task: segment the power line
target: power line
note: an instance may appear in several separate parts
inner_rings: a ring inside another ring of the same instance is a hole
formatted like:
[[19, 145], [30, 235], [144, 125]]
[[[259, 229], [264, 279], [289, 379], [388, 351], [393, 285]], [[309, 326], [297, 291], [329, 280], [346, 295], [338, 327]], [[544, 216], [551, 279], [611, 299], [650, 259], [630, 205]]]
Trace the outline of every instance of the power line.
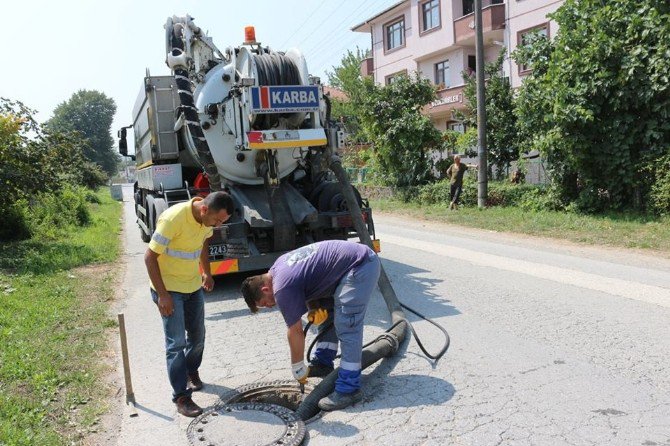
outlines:
[[316, 12], [320, 10], [322, 6], [326, 3], [327, 0], [323, 0], [299, 26], [295, 28], [295, 31], [277, 48], [284, 48], [287, 43], [296, 35], [311, 18]]
[[[355, 14], [361, 7], [366, 5], [365, 2], [360, 2], [357, 8], [355, 9], [337, 25], [336, 25], [334, 29], [337, 30]], [[310, 52], [316, 49], [329, 38], [332, 37], [327, 33], [325, 36], [310, 48], [305, 50], [305, 54], [306, 53]]]
[[[331, 46], [331, 51], [321, 52], [314, 59], [320, 63], [314, 63], [313, 66], [318, 66], [320, 71], [323, 66], [328, 64], [328, 62], [333, 56], [338, 55], [345, 49], [349, 47], [355, 42], [363, 37], [362, 35], [356, 35], [351, 39], [342, 47], [334, 52]], [[365, 12], [366, 16], [374, 10], [379, 8], [380, 6], [373, 3], [372, 8], [368, 8]], [[325, 37], [328, 38], [332, 36], [328, 35]], [[367, 35], [366, 39], [370, 37]], [[369, 7], [372, 4], [368, 4]], [[323, 41], [324, 39], [320, 40]]]
[[335, 9], [322, 20], [311, 32], [295, 46], [299, 48], [305, 41], [311, 37], [313, 33], [319, 29], [327, 20], [331, 18], [332, 14], [336, 10], [341, 7], [341, 5], [337, 3], [335, 5]]
[[328, 52], [325, 58], [316, 59], [320, 62], [313, 65], [319, 67], [315, 71], [319, 71], [330, 63], [332, 62], [333, 57], [339, 55], [346, 49], [350, 48], [352, 44], [353, 44], [358, 40], [365, 36], [354, 36], [354, 38], [349, 40], [345, 45], [341, 47], [337, 50], [333, 52], [333, 51]]

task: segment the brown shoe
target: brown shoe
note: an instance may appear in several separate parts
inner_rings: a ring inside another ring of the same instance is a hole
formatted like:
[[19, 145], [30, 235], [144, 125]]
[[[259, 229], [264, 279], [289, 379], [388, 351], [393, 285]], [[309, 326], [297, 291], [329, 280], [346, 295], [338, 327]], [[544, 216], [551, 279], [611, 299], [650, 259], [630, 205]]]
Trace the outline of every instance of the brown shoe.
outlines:
[[200, 372], [196, 371], [192, 373], [188, 373], [188, 375], [187, 386], [193, 391], [198, 391], [202, 389], [203, 387], [203, 383], [200, 378], [198, 373]]
[[182, 396], [177, 399], [176, 404], [178, 412], [183, 415], [189, 417], [196, 417], [202, 414], [203, 410], [195, 403], [193, 401], [190, 396]]

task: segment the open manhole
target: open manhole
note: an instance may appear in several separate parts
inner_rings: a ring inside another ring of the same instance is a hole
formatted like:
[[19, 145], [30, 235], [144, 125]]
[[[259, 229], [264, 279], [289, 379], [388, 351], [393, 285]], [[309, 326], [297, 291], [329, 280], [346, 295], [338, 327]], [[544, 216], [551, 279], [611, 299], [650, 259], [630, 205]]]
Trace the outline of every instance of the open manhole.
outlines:
[[[309, 394], [314, 388], [310, 383], [306, 384], [304, 396], [300, 391], [299, 386], [294, 380], [282, 380], [278, 381], [263, 382], [246, 385], [235, 389], [221, 396], [219, 405], [249, 402], [271, 404], [282, 406], [293, 411], [297, 410], [305, 395]], [[315, 416], [305, 421], [305, 425], [321, 417], [321, 412], [318, 412]]]
[[187, 436], [192, 446], [247, 446], [251, 445], [296, 446], [302, 444], [306, 431], [305, 424], [294, 411], [271, 403], [242, 403], [224, 404], [207, 411], [192, 421], [187, 430]]

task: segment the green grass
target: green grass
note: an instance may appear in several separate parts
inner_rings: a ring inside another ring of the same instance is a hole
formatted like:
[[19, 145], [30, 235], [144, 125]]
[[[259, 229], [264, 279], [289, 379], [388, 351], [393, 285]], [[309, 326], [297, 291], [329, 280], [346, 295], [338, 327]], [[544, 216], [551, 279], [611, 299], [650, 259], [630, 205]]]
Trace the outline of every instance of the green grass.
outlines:
[[463, 226], [566, 240], [583, 244], [652, 250], [670, 257], [670, 217], [660, 218], [642, 215], [613, 213], [595, 216], [564, 212], [544, 211], [525, 211], [517, 207], [493, 207], [484, 209], [460, 207], [458, 211], [448, 210], [448, 204], [427, 206], [393, 200], [373, 200], [370, 205], [375, 210]]
[[[82, 228], [73, 228], [69, 236], [53, 241], [34, 239], [0, 245], [3, 254], [0, 260], [0, 362], [0, 445], [63, 445], [75, 443], [94, 427], [105, 408], [105, 387], [101, 379], [105, 371], [100, 358], [106, 349], [106, 331], [116, 323], [108, 315], [109, 300], [113, 297], [113, 269], [109, 263], [118, 257], [121, 205], [111, 199], [108, 188], [98, 193], [102, 204], [91, 204], [92, 224]], [[102, 264], [75, 269], [93, 263]]]

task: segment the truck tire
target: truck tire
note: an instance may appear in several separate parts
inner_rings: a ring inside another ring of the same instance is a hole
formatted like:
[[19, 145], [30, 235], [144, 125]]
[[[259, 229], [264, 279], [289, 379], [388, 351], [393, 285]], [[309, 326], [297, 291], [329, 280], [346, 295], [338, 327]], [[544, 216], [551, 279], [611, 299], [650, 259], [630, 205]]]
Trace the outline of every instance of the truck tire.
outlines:
[[[139, 227], [140, 235], [142, 241], [146, 243], [148, 243], [149, 242], [151, 238], [151, 234], [146, 234], [142, 228], [143, 227]], [[141, 214], [137, 211], [137, 203], [138, 203], [142, 200], [141, 196], [142, 194], [138, 191], [135, 196], [136, 196], [136, 214], [138, 219], [142, 219], [142, 218]], [[146, 200], [145, 200], [142, 207], [144, 208], [147, 213], [149, 212], [147, 206]], [[148, 220], [148, 216], [147, 214], [147, 218]]]

